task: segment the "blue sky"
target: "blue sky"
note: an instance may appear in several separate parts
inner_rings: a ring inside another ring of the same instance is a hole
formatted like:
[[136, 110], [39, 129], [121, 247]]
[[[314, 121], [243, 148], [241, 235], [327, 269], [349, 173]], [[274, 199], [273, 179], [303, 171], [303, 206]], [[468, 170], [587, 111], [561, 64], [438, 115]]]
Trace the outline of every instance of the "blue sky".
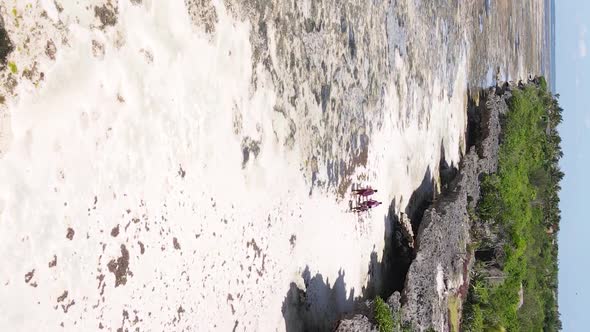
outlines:
[[559, 237], [559, 301], [563, 331], [590, 331], [590, 254], [590, 238], [585, 235], [590, 234], [589, 211], [590, 178], [586, 169], [590, 163], [589, 145], [590, 133], [590, 79], [590, 68], [590, 0], [556, 0], [556, 92], [560, 94], [560, 103], [564, 111], [564, 121], [560, 129], [564, 154], [562, 165], [565, 176], [562, 185], [561, 202], [562, 218]]

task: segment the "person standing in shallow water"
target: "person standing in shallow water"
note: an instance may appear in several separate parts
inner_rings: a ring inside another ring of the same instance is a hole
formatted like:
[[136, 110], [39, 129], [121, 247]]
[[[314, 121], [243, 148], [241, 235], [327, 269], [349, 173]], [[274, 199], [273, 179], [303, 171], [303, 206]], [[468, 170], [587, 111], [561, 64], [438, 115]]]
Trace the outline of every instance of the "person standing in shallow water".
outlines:
[[363, 212], [378, 206], [382, 204], [383, 203], [372, 199], [369, 200], [361, 202], [357, 206], [353, 208], [353, 211], [358, 212]]
[[368, 208], [370, 209], [378, 206], [382, 204], [383, 203], [378, 201], [371, 199], [365, 202]]
[[372, 195], [377, 192], [379, 191], [375, 189], [373, 189], [370, 187], [367, 188], [355, 189], [354, 188], [353, 193], [360, 196], [367, 197]]
[[[357, 206], [351, 209], [356, 212], [363, 212], [373, 208], [383, 203], [372, 199], [368, 199], [368, 197], [379, 191], [370, 187], [366, 187], [368, 188], [352, 189], [353, 194], [357, 195]], [[361, 198], [365, 199], [361, 201]]]

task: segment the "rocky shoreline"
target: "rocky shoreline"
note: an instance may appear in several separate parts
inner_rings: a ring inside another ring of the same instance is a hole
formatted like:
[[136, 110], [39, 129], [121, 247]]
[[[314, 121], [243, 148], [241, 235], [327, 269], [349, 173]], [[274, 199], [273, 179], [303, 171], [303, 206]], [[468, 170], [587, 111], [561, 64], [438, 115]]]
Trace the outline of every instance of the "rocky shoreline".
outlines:
[[[480, 180], [482, 175], [496, 172], [498, 165], [498, 155], [501, 132], [501, 115], [508, 110], [507, 101], [511, 96], [510, 87], [506, 85], [482, 91], [478, 104], [474, 101], [468, 111], [469, 122], [468, 131], [468, 151], [462, 160], [458, 172], [451, 167], [441, 168], [441, 194], [436, 197], [425, 211], [419, 223], [415, 241], [415, 249], [406, 248], [413, 258], [406, 275], [403, 291], [394, 293], [387, 300], [398, 328], [404, 327], [414, 331], [424, 331], [433, 329], [437, 331], [451, 331], [453, 324], [459, 324], [458, 318], [453, 322], [451, 317], [460, 317], [462, 303], [466, 296], [469, 286], [469, 276], [474, 260], [474, 253], [471, 244], [470, 231], [472, 224], [469, 216], [475, 209], [480, 197]], [[372, 303], [368, 302], [363, 312], [341, 321], [337, 331], [377, 331], [372, 315]], [[395, 221], [395, 227], [401, 229], [401, 222]]]

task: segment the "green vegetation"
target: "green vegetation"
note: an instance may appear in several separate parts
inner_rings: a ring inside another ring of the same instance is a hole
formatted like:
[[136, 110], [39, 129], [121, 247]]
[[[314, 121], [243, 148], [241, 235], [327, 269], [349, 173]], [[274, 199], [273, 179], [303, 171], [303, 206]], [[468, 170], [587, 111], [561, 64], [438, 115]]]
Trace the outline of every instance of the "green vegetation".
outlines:
[[393, 317], [389, 308], [385, 302], [378, 296], [375, 300], [375, 319], [377, 323], [378, 328], [380, 332], [393, 332], [394, 326], [394, 322]]
[[449, 319], [451, 327], [451, 332], [459, 332], [459, 319], [460, 311], [459, 313], [460, 307], [460, 299], [455, 296], [451, 296], [448, 300]]
[[18, 70], [18, 69], [15, 63], [11, 61], [11, 62], [8, 63], [8, 66], [10, 70], [13, 74], [17, 74]]
[[11, 11], [14, 18], [16, 27], [18, 28], [20, 25], [19, 21], [19, 17], [22, 18], [19, 14], [16, 7], [13, 7], [12, 11]]
[[463, 310], [463, 330], [468, 331], [557, 331], [561, 329], [557, 301], [557, 248], [556, 236], [559, 229], [560, 212], [558, 207], [560, 182], [564, 175], [559, 168], [558, 161], [563, 155], [556, 127], [562, 120], [562, 111], [557, 100], [548, 90], [544, 78], [536, 85], [531, 84], [513, 91], [513, 96], [509, 101], [509, 111], [503, 119], [503, 135], [500, 148], [498, 172], [485, 178], [482, 182], [482, 198], [479, 203], [474, 222], [474, 237], [478, 245], [475, 250], [477, 259], [468, 296]]

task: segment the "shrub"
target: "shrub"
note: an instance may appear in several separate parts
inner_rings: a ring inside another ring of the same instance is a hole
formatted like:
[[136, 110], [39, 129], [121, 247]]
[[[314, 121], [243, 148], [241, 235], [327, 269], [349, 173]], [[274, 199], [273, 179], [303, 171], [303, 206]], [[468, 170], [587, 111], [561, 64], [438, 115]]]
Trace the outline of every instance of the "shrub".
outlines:
[[9, 62], [8, 65], [9, 68], [12, 73], [15, 74], [18, 72], [18, 69], [15, 63], [13, 62]]
[[[463, 328], [467, 331], [556, 331], [561, 328], [557, 299], [557, 246], [554, 241], [559, 225], [560, 217], [558, 193], [560, 189], [559, 181], [563, 178], [558, 162], [563, 154], [560, 147], [561, 140], [556, 127], [561, 121], [561, 110], [556, 98], [551, 95], [544, 84], [537, 86], [530, 85], [514, 90], [508, 102], [509, 111], [504, 117], [497, 173], [483, 178], [481, 185], [481, 197], [476, 212], [480, 220], [494, 226], [488, 228], [493, 236], [475, 238], [483, 246], [498, 248], [497, 244], [501, 244], [502, 254], [501, 265], [496, 261], [476, 263], [464, 312]], [[503, 277], [497, 283], [492, 269], [501, 269]], [[519, 290], [524, 289], [524, 304], [520, 307]]]
[[393, 315], [392, 317], [391, 311], [388, 305], [378, 296], [375, 301], [375, 319], [377, 323], [377, 326], [380, 332], [393, 332], [394, 326]]

